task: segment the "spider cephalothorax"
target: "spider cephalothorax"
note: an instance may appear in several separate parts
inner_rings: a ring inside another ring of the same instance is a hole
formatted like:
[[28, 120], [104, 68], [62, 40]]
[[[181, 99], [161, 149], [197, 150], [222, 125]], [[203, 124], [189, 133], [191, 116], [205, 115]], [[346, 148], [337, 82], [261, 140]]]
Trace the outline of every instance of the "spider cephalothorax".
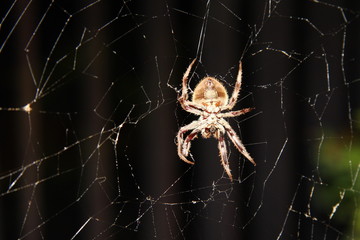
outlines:
[[[252, 107], [234, 111], [230, 110], [235, 106], [241, 86], [242, 74], [242, 67], [240, 61], [236, 84], [230, 100], [225, 88], [218, 80], [212, 77], [206, 77], [201, 80], [195, 88], [190, 102], [188, 99], [188, 92], [187, 81], [192, 67], [195, 62], [195, 58], [185, 72], [182, 81], [182, 93], [178, 99], [183, 109], [189, 112], [200, 116], [198, 120], [196, 120], [185, 126], [181, 127], [177, 135], [178, 156], [187, 163], [194, 164], [194, 162], [190, 161], [186, 158], [189, 153], [191, 142], [197, 135], [199, 132], [204, 138], [215, 137], [218, 141], [218, 147], [220, 152], [221, 162], [228, 176], [232, 181], [232, 176], [229, 165], [224, 135], [227, 134], [228, 136], [239, 151], [251, 162], [256, 166], [255, 162], [246, 150], [240, 139], [229, 124], [224, 118], [229, 117], [235, 117], [246, 113], [252, 110]], [[184, 133], [191, 130], [191, 131], [184, 140]]]

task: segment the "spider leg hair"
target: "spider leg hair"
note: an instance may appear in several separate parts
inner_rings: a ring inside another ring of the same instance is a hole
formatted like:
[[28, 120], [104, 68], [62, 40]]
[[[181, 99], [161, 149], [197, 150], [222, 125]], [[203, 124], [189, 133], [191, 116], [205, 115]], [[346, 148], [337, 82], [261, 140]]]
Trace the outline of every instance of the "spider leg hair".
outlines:
[[180, 101], [181, 106], [184, 110], [197, 115], [201, 115], [201, 110], [204, 110], [204, 107], [201, 105], [188, 101], [188, 85], [187, 87], [188, 82], [188, 78], [191, 70], [196, 60], [195, 58], [190, 64], [187, 69], [183, 76], [182, 81], [182, 92], [180, 96], [178, 98], [179, 103]]
[[182, 153], [185, 157], [188, 156], [191, 144], [191, 141], [197, 137], [197, 135], [201, 130], [201, 128], [197, 128], [195, 129], [186, 137], [182, 147]]
[[242, 63], [240, 60], [239, 65], [238, 73], [234, 89], [232, 95], [229, 100], [229, 103], [222, 108], [222, 110], [231, 109], [234, 107], [237, 101], [238, 96], [241, 89], [242, 79]]
[[229, 177], [232, 182], [233, 180], [231, 172], [229, 165], [227, 153], [226, 144], [224, 139], [224, 135], [223, 133], [219, 133], [218, 142], [219, 154], [220, 152], [221, 163], [225, 171]]
[[221, 124], [224, 126], [227, 133], [227, 134], [233, 143], [240, 153], [246, 157], [255, 167], [256, 165], [256, 163], [247, 151], [245, 147], [240, 139], [227, 121], [223, 120], [222, 119]]
[[181, 96], [184, 100], [188, 100], [188, 86], [187, 88], [188, 77], [190, 73], [192, 67], [196, 60], [195, 58], [190, 64], [187, 69], [183, 76], [182, 81], [182, 94]]
[[219, 117], [223, 118], [230, 117], [234, 117], [242, 115], [247, 113], [253, 110], [255, 108], [244, 108], [244, 109], [233, 111], [231, 111], [219, 114]]
[[[194, 162], [188, 160], [186, 157], [188, 155], [190, 146], [190, 141], [195, 138], [197, 134], [200, 129], [197, 128], [202, 124], [198, 121], [193, 121], [193, 122], [180, 128], [180, 129], [177, 135], [177, 149], [180, 159], [189, 164], [194, 164]], [[184, 133], [191, 130], [193, 130], [186, 138], [184, 141]]]
[[178, 100], [179, 101], [182, 108], [186, 111], [192, 113], [196, 115], [201, 115], [204, 108], [203, 106], [190, 102], [185, 100], [180, 97]]

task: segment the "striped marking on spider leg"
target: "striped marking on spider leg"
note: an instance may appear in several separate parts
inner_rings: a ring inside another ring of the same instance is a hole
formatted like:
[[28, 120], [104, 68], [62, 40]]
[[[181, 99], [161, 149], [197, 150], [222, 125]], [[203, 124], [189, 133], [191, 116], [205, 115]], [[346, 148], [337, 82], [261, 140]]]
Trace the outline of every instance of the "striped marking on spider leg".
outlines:
[[237, 82], [235, 84], [234, 94], [230, 99], [229, 104], [230, 106], [234, 106], [237, 100], [238, 95], [240, 90], [241, 83]]
[[244, 108], [244, 109], [232, 111], [224, 112], [225, 113], [220, 113], [219, 116], [223, 118], [232, 117], [239, 116], [247, 113], [253, 110], [255, 108]]
[[197, 137], [197, 135], [200, 130], [196, 129], [192, 131], [186, 138], [183, 144], [182, 152], [184, 156], [187, 156], [189, 153], [190, 148], [191, 144], [191, 142], [193, 139]]
[[256, 165], [256, 164], [252, 157], [250, 155], [245, 148], [243, 144], [232, 128], [226, 128], [228, 135], [234, 144], [241, 154], [243, 154], [255, 167]]
[[178, 133], [177, 137], [177, 141], [178, 149], [177, 147], [178, 153], [178, 157], [179, 155], [180, 159], [189, 164], [194, 164], [194, 162], [190, 161], [185, 157], [183, 153], [184, 141], [183, 137], [184, 133], [191, 129], [191, 126], [187, 125], [189, 126], [183, 127], [181, 128]]
[[236, 103], [239, 93], [241, 89], [242, 81], [242, 64], [240, 61], [239, 66], [238, 73], [234, 89], [233, 93], [230, 99], [229, 100], [228, 109], [232, 109]]
[[235, 113], [239, 113], [241, 115], [249, 112], [255, 109], [256, 108], [246, 108], [236, 111], [232, 111]]
[[223, 135], [221, 134], [218, 139], [218, 146], [220, 154], [221, 162], [224, 169], [229, 177], [231, 181], [233, 180], [227, 156], [226, 144], [225, 143]]
[[187, 111], [196, 115], [201, 115], [202, 111], [204, 110], [203, 106], [195, 104], [192, 103], [186, 100], [183, 100], [185, 99], [181, 97], [177, 99], [180, 103], [183, 109]]

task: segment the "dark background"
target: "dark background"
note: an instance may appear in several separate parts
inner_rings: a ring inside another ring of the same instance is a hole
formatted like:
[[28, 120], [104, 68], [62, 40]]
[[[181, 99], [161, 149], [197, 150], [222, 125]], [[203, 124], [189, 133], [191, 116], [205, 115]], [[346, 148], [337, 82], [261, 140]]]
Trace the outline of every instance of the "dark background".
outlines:
[[[358, 168], [360, 161], [359, 131], [360, 53], [359, 47], [360, 5], [358, 1], [200, 1], [186, 3], [182, 1], [30, 1], [21, 0], [0, 2], [0, 111], [0, 239], [357, 239], [360, 235]], [[192, 90], [201, 78], [208, 75], [218, 78], [231, 94], [236, 78], [239, 60], [243, 62], [243, 84], [236, 108], [255, 107], [251, 113], [229, 120], [257, 164], [256, 168], [240, 155], [230, 142], [227, 146], [234, 182], [230, 182], [222, 168], [215, 139], [195, 139], [191, 149], [191, 159], [197, 163], [191, 167], [177, 157], [175, 138], [178, 128], [197, 118], [182, 110], [177, 101], [183, 73], [194, 58], [198, 60], [193, 69], [189, 85]]]

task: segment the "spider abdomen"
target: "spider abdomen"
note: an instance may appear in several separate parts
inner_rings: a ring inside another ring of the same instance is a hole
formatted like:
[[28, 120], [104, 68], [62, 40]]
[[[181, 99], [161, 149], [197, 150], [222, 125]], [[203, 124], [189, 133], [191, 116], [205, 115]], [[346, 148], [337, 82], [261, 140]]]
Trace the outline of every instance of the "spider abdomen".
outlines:
[[228, 95], [226, 90], [224, 86], [216, 79], [212, 77], [204, 77], [195, 88], [193, 94], [192, 101], [206, 106], [213, 104], [216, 106], [222, 106], [227, 104], [228, 102]]

